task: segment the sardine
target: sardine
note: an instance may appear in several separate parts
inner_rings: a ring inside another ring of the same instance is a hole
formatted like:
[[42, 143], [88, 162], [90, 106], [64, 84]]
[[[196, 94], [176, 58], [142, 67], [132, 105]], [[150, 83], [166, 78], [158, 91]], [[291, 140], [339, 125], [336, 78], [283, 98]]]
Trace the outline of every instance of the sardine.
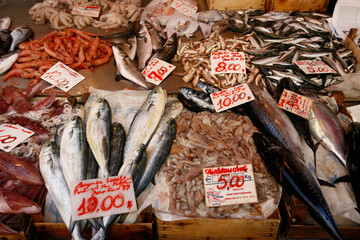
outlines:
[[2, 29], [4, 30], [0, 30], [0, 56], [1, 56], [7, 53], [11, 45], [12, 41], [11, 31], [8, 29]]
[[85, 132], [85, 125], [83, 121], [80, 117], [76, 116], [66, 123], [62, 132], [60, 147], [60, 162], [63, 173], [67, 183], [70, 189], [70, 183], [80, 181], [86, 179], [87, 167], [87, 146]]
[[287, 147], [282, 146], [258, 132], [254, 132], [253, 137], [257, 150], [267, 166], [270, 172], [281, 186], [288, 192], [296, 197], [308, 206], [309, 212], [312, 217], [316, 221], [335, 239], [341, 240], [343, 238], [337, 227], [318, 181], [312, 173], [298, 156], [290, 151], [289, 152]]
[[4, 17], [0, 19], [0, 30], [7, 29], [10, 27], [11, 21], [10, 17]]
[[4, 73], [9, 69], [10, 69], [13, 64], [17, 61], [19, 55], [17, 54], [19, 53], [9, 53], [0, 57], [0, 75]]
[[123, 127], [120, 123], [113, 123], [112, 126], [111, 146], [111, 150], [109, 166], [109, 171], [111, 176], [116, 176], [119, 170], [123, 163], [123, 155], [124, 147], [126, 139], [125, 131]]
[[152, 86], [153, 85], [146, 81], [144, 77], [139, 70], [135, 67], [130, 59], [124, 51], [115, 46], [112, 47], [113, 50], [116, 63], [118, 72], [117, 73], [117, 74], [121, 75], [117, 77], [121, 78], [119, 79], [123, 78], [131, 81], [138, 85], [147, 89], [151, 88]]
[[150, 62], [155, 58], [168, 62], [173, 58], [176, 52], [177, 48], [177, 38], [176, 34], [174, 34], [169, 38], [168, 38], [164, 45], [162, 49], [158, 51], [153, 55], [149, 61]]
[[163, 41], [159, 34], [155, 28], [152, 28], [148, 30], [151, 37], [152, 49], [156, 52], [161, 49], [163, 48]]
[[13, 51], [22, 43], [26, 41], [33, 35], [33, 31], [30, 28], [26, 27], [18, 27], [12, 31], [11, 34], [12, 38], [12, 42], [9, 51]]
[[143, 70], [146, 66], [147, 62], [150, 58], [152, 54], [152, 48], [151, 37], [144, 23], [141, 23], [141, 27], [138, 34], [137, 41], [138, 44], [137, 48], [137, 52], [138, 64], [139, 62], [138, 68], [139, 70]]
[[89, 144], [91, 150], [99, 166], [99, 173], [98, 177], [101, 178], [110, 176], [109, 168], [110, 154], [111, 130], [111, 109], [107, 100], [103, 98], [99, 98], [91, 107], [88, 116], [86, 124], [86, 137]]

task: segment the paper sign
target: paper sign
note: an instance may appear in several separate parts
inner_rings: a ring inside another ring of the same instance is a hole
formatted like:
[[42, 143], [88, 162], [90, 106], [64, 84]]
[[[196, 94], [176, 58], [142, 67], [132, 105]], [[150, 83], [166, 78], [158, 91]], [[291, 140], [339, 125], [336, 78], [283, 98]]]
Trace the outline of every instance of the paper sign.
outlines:
[[131, 175], [126, 175], [124, 176], [120, 176], [96, 179], [87, 180], [71, 183], [71, 195], [72, 217], [74, 221], [112, 215], [117, 214], [135, 211], [137, 210], [136, 202]]
[[298, 67], [304, 72], [307, 74], [321, 74], [336, 73], [336, 71], [321, 61], [316, 61], [304, 60], [302, 61], [297, 61], [295, 62]]
[[85, 6], [75, 5], [73, 8], [71, 13], [74, 15], [76, 15], [87, 16], [96, 18], [99, 17], [101, 7], [91, 6]]
[[211, 64], [211, 74], [232, 73], [241, 73], [246, 74], [245, 54], [242, 52], [233, 52], [223, 51], [219, 51], [217, 52], [213, 52], [212, 51], [210, 60]]
[[295, 93], [286, 89], [284, 89], [278, 103], [278, 107], [293, 113], [301, 117], [308, 119], [310, 118], [310, 114], [312, 103], [313, 105], [313, 100], [309, 98]]
[[0, 125], [0, 149], [6, 152], [10, 152], [12, 149], [25, 140], [30, 137], [34, 134], [34, 132], [19, 125], [11, 124], [4, 124]]
[[197, 11], [198, 7], [192, 4], [191, 3], [184, 0], [174, 0], [170, 6], [171, 7], [175, 9], [188, 16], [190, 16], [194, 15]]
[[148, 82], [158, 85], [176, 68], [175, 66], [164, 61], [156, 58], [154, 58], [142, 72], [143, 75]]
[[238, 165], [226, 167], [221, 167], [209, 168], [203, 169], [203, 175], [205, 190], [205, 201], [207, 207], [218, 206], [231, 205], [247, 203], [251, 203], [258, 202], [257, 197], [256, 188], [254, 179], [252, 165], [250, 164], [243, 165]]
[[216, 112], [220, 112], [248, 102], [254, 100], [254, 96], [246, 83], [242, 84], [234, 87], [217, 92], [211, 94], [210, 96], [213, 104], [215, 108]]
[[346, 108], [350, 114], [353, 119], [354, 122], [359, 122], [360, 120], [360, 105], [353, 105], [355, 106], [346, 107]]
[[42, 79], [48, 82], [54, 86], [57, 87], [66, 92], [68, 91], [77, 84], [86, 78], [61, 62], [59, 62], [53, 66], [46, 72], [41, 76]]

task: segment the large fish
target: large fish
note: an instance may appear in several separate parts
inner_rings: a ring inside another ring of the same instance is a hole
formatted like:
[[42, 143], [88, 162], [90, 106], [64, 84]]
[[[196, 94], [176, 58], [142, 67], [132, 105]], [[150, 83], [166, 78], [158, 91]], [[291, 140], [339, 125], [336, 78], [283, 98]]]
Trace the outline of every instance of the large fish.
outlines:
[[25, 197], [15, 192], [3, 189], [0, 189], [0, 213], [15, 214], [21, 213], [32, 214], [38, 213], [41, 211], [41, 207], [37, 205], [37, 204]]
[[17, 54], [19, 53], [7, 53], [9, 54], [2, 55], [0, 58], [0, 75], [2, 74], [12, 67], [12, 66], [17, 60], [19, 55]]
[[85, 129], [85, 125], [83, 121], [80, 117], [76, 116], [64, 125], [64, 128], [62, 134], [60, 146], [60, 163], [67, 183], [70, 188], [70, 183], [80, 181], [86, 179], [88, 159], [87, 156], [87, 147]]
[[345, 132], [338, 119], [336, 116], [328, 106], [317, 99], [314, 99], [310, 114], [309, 125], [311, 133], [317, 141], [318, 141], [328, 150], [335, 154], [335, 155], [344, 166], [346, 166], [345, 143]]
[[125, 131], [123, 127], [120, 123], [113, 123], [112, 126], [111, 147], [111, 152], [109, 165], [109, 169], [111, 176], [116, 176], [119, 170], [123, 163], [123, 155], [124, 147], [126, 139]]
[[63, 221], [69, 229], [73, 229], [71, 234], [74, 239], [84, 239], [80, 232], [80, 224], [71, 221], [71, 200], [70, 191], [65, 179], [60, 163], [60, 151], [58, 147], [55, 142], [51, 141], [44, 144], [41, 150], [39, 159], [40, 171], [45, 183], [45, 185], [55, 205], [58, 210]]
[[11, 32], [12, 40], [12, 42], [9, 51], [13, 51], [22, 43], [26, 41], [32, 36], [33, 32], [30, 28], [26, 27], [17, 27]]
[[152, 48], [155, 52], [161, 49], [162, 49], [163, 45], [163, 43], [162, 39], [159, 34], [155, 28], [152, 28], [148, 30], [151, 37]]
[[116, 45], [112, 47], [114, 55], [117, 68], [116, 79], [126, 79], [133, 82], [138, 85], [147, 89], [151, 88], [152, 86], [153, 85], [146, 81], [144, 77], [139, 70], [135, 67], [130, 59], [125, 52], [118, 47]]
[[149, 61], [150, 62], [155, 58], [168, 62], [173, 58], [176, 52], [177, 48], [177, 36], [178, 35], [174, 34], [169, 38], [168, 38], [163, 47], [163, 48], [158, 51], [153, 55]]
[[152, 54], [152, 48], [151, 37], [144, 23], [141, 23], [141, 27], [138, 34], [137, 41], [138, 44], [137, 48], [137, 52], [138, 64], [139, 62], [138, 68], [139, 70], [143, 70], [146, 66], [147, 62], [150, 58]]
[[109, 166], [110, 157], [111, 127], [111, 109], [107, 100], [103, 98], [99, 98], [91, 107], [87, 120], [86, 125], [86, 137], [89, 144], [91, 150], [99, 166], [99, 178], [107, 177], [111, 176], [108, 168]]
[[357, 211], [360, 212], [360, 157], [359, 159], [360, 153], [360, 123], [358, 122], [354, 122], [349, 125], [348, 129], [348, 133], [346, 137], [346, 144], [348, 155], [347, 154], [346, 165], [347, 167], [350, 180], [355, 196], [355, 197], [357, 204]]
[[262, 134], [256, 132], [252, 134], [258, 152], [264, 161], [272, 175], [273, 175], [279, 184], [288, 192], [296, 197], [308, 206], [309, 212], [312, 217], [316, 221], [335, 239], [341, 240], [343, 238], [336, 225], [320, 186], [317, 180], [301, 159], [295, 154], [294, 154], [285, 147]]

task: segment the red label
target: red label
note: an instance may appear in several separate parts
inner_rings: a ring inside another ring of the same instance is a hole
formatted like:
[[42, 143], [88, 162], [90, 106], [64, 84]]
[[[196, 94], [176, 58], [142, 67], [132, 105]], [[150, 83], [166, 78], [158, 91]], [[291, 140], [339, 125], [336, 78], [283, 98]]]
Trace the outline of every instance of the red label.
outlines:
[[9, 124], [2, 124], [0, 127], [0, 149], [4, 151], [9, 152], [15, 147], [25, 140], [30, 137], [34, 134], [34, 132], [19, 125]]
[[194, 15], [197, 11], [198, 7], [192, 4], [191, 3], [184, 0], [174, 0], [170, 6], [179, 11], [188, 16], [190, 16]]
[[319, 74], [336, 73], [336, 71], [321, 61], [316, 61], [305, 60], [301, 61], [297, 61], [295, 62], [300, 69], [307, 74]]
[[159, 59], [155, 58], [154, 58], [143, 71], [142, 73], [146, 80], [151, 83], [158, 85], [175, 69], [175, 66]]
[[246, 74], [245, 55], [243, 52], [233, 52], [223, 51], [219, 51], [217, 52], [213, 52], [212, 51], [210, 60], [211, 62], [211, 73], [213, 74], [228, 73], [241, 73]]
[[313, 100], [304, 96], [295, 93], [286, 89], [284, 89], [282, 94], [278, 103], [278, 107], [293, 113], [304, 118], [309, 119], [310, 115], [311, 108], [313, 101]]

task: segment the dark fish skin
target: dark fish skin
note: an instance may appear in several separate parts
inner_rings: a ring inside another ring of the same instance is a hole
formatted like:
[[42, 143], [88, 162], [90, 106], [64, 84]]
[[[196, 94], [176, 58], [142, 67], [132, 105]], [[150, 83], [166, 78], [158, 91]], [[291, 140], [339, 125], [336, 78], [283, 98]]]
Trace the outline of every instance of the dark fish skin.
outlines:
[[98, 172], [99, 166], [89, 146], [88, 149], [89, 152], [88, 157], [88, 165], [86, 179], [94, 179], [98, 177]]
[[294, 154], [293, 154], [284, 147], [273, 141], [260, 133], [256, 132], [252, 134], [258, 152], [264, 161], [271, 173], [280, 185], [288, 192], [296, 197], [308, 206], [309, 212], [313, 219], [317, 222], [335, 239], [341, 240], [343, 238], [337, 227], [329, 208], [318, 181], [302, 161]]
[[177, 48], [177, 36], [175, 33], [169, 38], [168, 38], [164, 45], [162, 49], [158, 50], [150, 59], [149, 62], [150, 62], [155, 58], [168, 62], [173, 58], [176, 52]]
[[139, 154], [136, 160], [135, 161], [136, 167], [132, 173], [132, 177], [134, 189], [137, 189], [137, 187], [141, 179], [143, 173], [145, 169], [146, 165], [147, 158], [146, 153], [146, 146], [143, 144], [141, 144], [139, 148]]
[[348, 129], [348, 133], [346, 136], [346, 146], [348, 154], [347, 156], [346, 163], [346, 167], [347, 167], [350, 180], [355, 196], [355, 197], [357, 204], [357, 211], [360, 212], [360, 157], [359, 159], [360, 153], [360, 123], [358, 122], [354, 122], [349, 125]]
[[196, 105], [193, 101], [189, 100], [186, 98], [180, 93], [177, 96], [178, 100], [182, 103], [184, 107], [190, 111], [194, 112], [198, 112], [207, 111], [209, 110], [200, 107]]
[[12, 41], [11, 31], [8, 29], [2, 29], [4, 30], [0, 30], [0, 56], [1, 56], [7, 53], [10, 48]]
[[12, 42], [9, 51], [13, 51], [22, 43], [26, 41], [33, 35], [33, 31], [28, 27], [17, 27], [11, 32], [12, 40]]
[[111, 147], [111, 152], [109, 165], [109, 169], [111, 176], [116, 176], [119, 170], [123, 163], [123, 154], [126, 137], [124, 128], [123, 127], [120, 123], [113, 123], [112, 126]]
[[221, 91], [221, 89], [213, 85], [203, 82], [199, 82], [197, 83], [197, 87], [198, 87], [204, 92], [210, 95], [210, 94]]
[[[204, 109], [201, 111], [209, 111], [214, 112], [215, 110], [210, 97], [209, 95], [203, 92], [198, 91], [194, 89], [183, 87], [182, 86], [179, 90], [179, 94], [183, 95], [184, 99], [189, 100], [186, 102], [188, 103], [193, 106], [194, 106], [194, 109]], [[182, 102], [183, 99], [178, 99]], [[188, 107], [186, 106], [184, 105], [184, 107]]]

